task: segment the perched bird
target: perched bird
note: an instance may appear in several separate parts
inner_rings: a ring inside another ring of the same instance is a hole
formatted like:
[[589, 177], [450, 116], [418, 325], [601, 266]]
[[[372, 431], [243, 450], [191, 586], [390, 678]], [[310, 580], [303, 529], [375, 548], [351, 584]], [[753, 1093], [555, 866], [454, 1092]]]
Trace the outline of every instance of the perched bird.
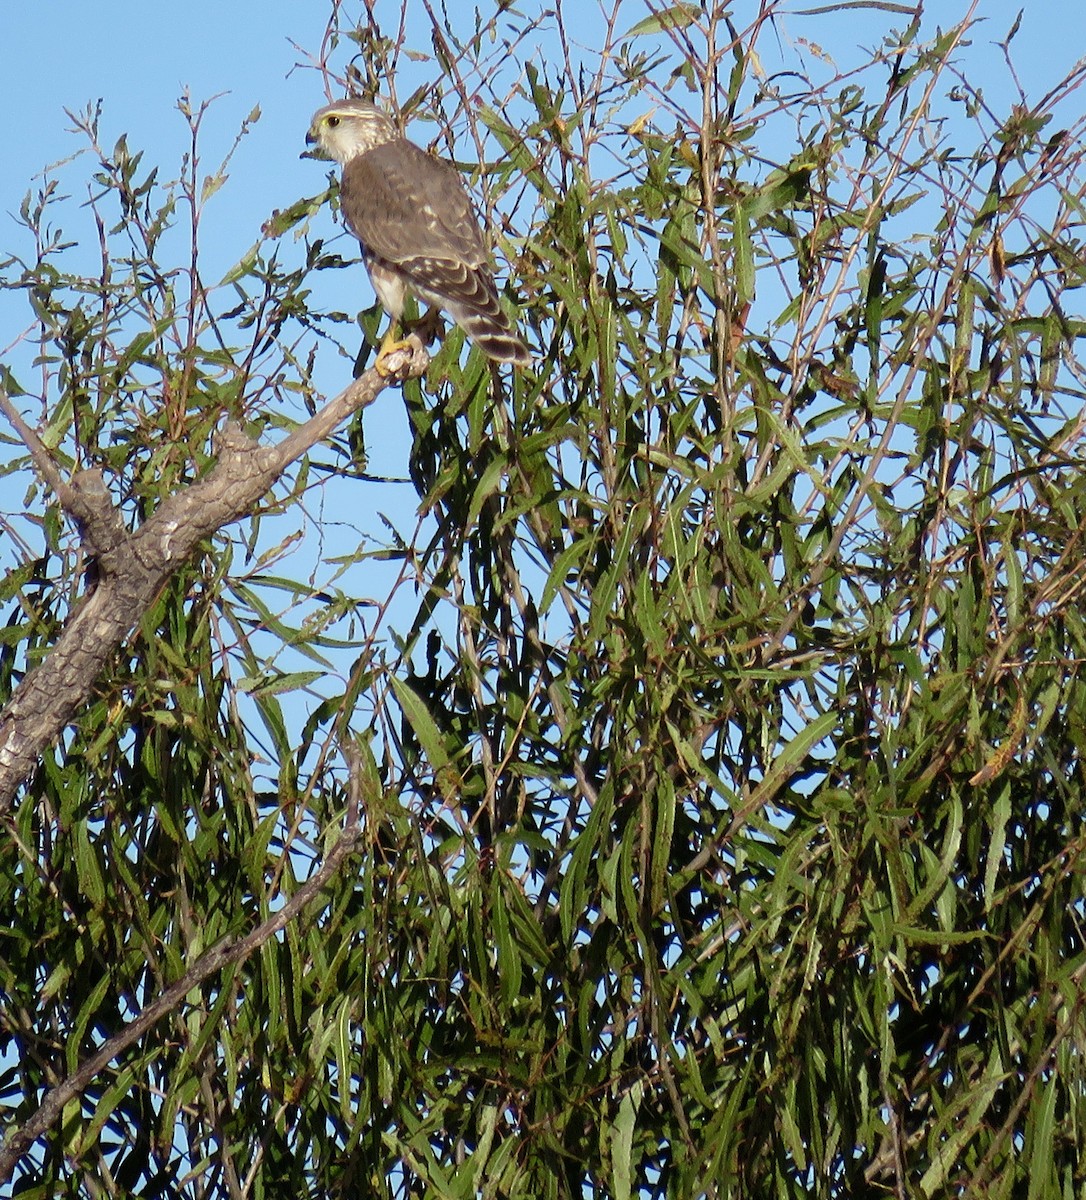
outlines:
[[379, 370], [385, 357], [401, 344], [394, 339], [408, 293], [434, 308], [444, 308], [475, 344], [494, 360], [527, 366], [531, 360], [529, 349], [500, 305], [488, 251], [459, 174], [452, 167], [430, 155], [400, 134], [390, 116], [376, 105], [359, 99], [344, 99], [316, 111], [305, 141], [316, 149], [310, 155], [341, 163], [340, 207], [347, 225], [362, 244], [363, 256], [380, 303], [392, 318], [392, 325], [383, 342], [376, 364]]

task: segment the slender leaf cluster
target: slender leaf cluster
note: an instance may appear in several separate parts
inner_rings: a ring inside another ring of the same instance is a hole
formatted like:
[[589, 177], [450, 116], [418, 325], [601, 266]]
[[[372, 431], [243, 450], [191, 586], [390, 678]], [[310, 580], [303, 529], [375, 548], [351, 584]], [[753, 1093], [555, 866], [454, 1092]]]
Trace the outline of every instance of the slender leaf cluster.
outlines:
[[[417, 43], [375, 1], [333, 10], [322, 65], [344, 85], [390, 99], [443, 149], [470, 160], [537, 363], [524, 373], [497, 372], [451, 330], [422, 381], [404, 384], [415, 516], [390, 515], [381, 545], [340, 514], [367, 506], [365, 419], [307, 462], [241, 529], [224, 530], [165, 590], [79, 720], [18, 796], [0, 842], [0, 1048], [8, 1130], [223, 938], [240, 937], [285, 904], [334, 843], [350, 804], [365, 805], [361, 849], [299, 918], [208, 981], [88, 1083], [14, 1172], [27, 1195], [633, 1197], [1079, 1195], [1086, 1186], [1086, 947], [1083, 943], [1086, 515], [1083, 385], [1085, 122], [1071, 119], [1082, 69], [1036, 100], [996, 109], [958, 73], [969, 28], [900, 27], [856, 70], [769, 71], [775, 4], [742, 28], [723, 6], [615, 4], [589, 40], [569, 28], [570, 8], [496, 5], [465, 30], [424, 2], [427, 37]], [[6, 268], [38, 318], [40, 384], [7, 372], [7, 389], [27, 411], [36, 387], [57, 466], [103, 465], [132, 523], [206, 468], [216, 425], [267, 410], [284, 427], [314, 398], [314, 363], [341, 342], [340, 366], [374, 343], [375, 312], [358, 329], [317, 299], [334, 255], [317, 196], [280, 215], [219, 288], [203, 286], [197, 257], [170, 267], [169, 232], [183, 205], [200, 233], [194, 182], [167, 193], [123, 143], [105, 153], [89, 116], [105, 238], [101, 270], [79, 272], [51, 222], [61, 202], [47, 190], [23, 212], [36, 251]], [[31, 490], [24, 553], [9, 554], [0, 663], [3, 696], [48, 649], [94, 567], [48, 495]]]

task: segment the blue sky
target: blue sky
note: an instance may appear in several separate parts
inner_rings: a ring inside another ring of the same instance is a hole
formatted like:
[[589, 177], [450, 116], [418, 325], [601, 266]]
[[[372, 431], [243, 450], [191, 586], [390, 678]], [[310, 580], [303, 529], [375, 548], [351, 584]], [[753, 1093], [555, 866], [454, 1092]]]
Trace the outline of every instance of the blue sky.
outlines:
[[[60, 0], [31, 5], [6, 4], [0, 22], [0, 39], [5, 47], [5, 70], [0, 76], [0, 109], [5, 115], [0, 132], [5, 169], [0, 184], [6, 209], [20, 196], [29, 176], [49, 161], [70, 152], [76, 140], [66, 133], [65, 109], [84, 109], [88, 101], [102, 98], [109, 123], [117, 132], [128, 131], [130, 144], [174, 150], [183, 143], [184, 130], [174, 107], [178, 96], [186, 85], [197, 100], [226, 92], [216, 111], [225, 137], [255, 104], [264, 110], [269, 144], [272, 136], [304, 138], [306, 119], [319, 96], [319, 83], [312, 72], [287, 73], [300, 58], [287, 39], [316, 48], [327, 16], [323, 5], [282, 0], [195, 0], [183, 5], [106, 0], [91, 4]], [[263, 188], [273, 179], [271, 161], [265, 173], [256, 160], [246, 168], [259, 173]]]
[[[325, 165], [299, 159], [310, 115], [325, 99], [320, 72], [301, 64], [320, 47], [331, 5], [313, 0], [189, 0], [185, 5], [129, 0], [48, 0], [18, 5], [11, 0], [0, 9], [0, 40], [6, 65], [0, 75], [0, 253], [27, 245], [13, 216], [41, 169], [82, 147], [64, 111], [103, 101], [102, 138], [108, 148], [123, 133], [171, 178], [187, 143], [187, 129], [176, 104], [185, 87], [195, 103], [218, 96], [204, 123], [202, 153], [210, 170], [230, 147], [245, 116], [257, 105], [263, 113], [233, 160], [230, 182], [212, 199], [202, 222], [205, 277], [215, 280], [252, 245], [269, 213], [323, 187]], [[1086, 52], [1086, 4], [1081, 0], [978, 0], [976, 14], [987, 18], [959, 59], [999, 114], [1017, 98], [997, 43], [1007, 35], [1020, 9], [1024, 13], [1012, 56], [1026, 92], [1036, 100]], [[905, 25], [905, 17], [863, 7], [809, 17], [789, 15], [758, 46], [763, 58], [779, 46], [781, 63], [765, 63], [767, 71], [793, 64], [796, 49], [813, 59], [800, 40], [814, 41], [843, 68], [867, 57], [859, 48], [877, 46], [886, 30]], [[395, 394], [385, 394], [367, 416], [373, 473], [405, 477], [409, 442], [407, 418]], [[373, 487], [364, 494], [362, 521], [383, 537], [378, 510], [396, 511], [396, 525], [410, 531], [418, 498], [409, 486]], [[356, 272], [328, 272], [319, 282], [331, 305], [348, 310], [370, 306], [373, 294], [360, 266]], [[590, 49], [600, 13], [594, 0], [564, 0], [573, 37]], [[0, 294], [0, 351], [30, 320], [22, 298]], [[928, 0], [926, 35], [960, 21], [970, 7], [969, 0]], [[408, 0], [408, 45], [430, 53], [429, 25], [420, 0]], [[433, 63], [416, 64], [404, 59], [404, 68], [416, 77], [399, 81], [401, 97], [436, 69]], [[400, 0], [375, 0], [376, 12], [392, 33], [401, 18]], [[329, 392], [345, 384], [343, 360], [329, 356], [325, 377]], [[639, 0], [625, 0], [619, 27], [632, 27], [648, 10]], [[82, 199], [92, 163], [64, 175], [76, 199]], [[740, 28], [757, 13], [758, 0], [734, 0], [734, 20]], [[317, 216], [313, 229], [330, 235], [336, 230], [330, 213]], [[21, 500], [0, 486], [0, 511], [16, 509]], [[516, 8], [529, 13], [552, 5], [544, 0], [519, 0]], [[448, 0], [449, 12], [463, 11], [467, 27], [475, 5]], [[429, 126], [418, 140], [433, 136]]]
[[[204, 126], [204, 156], [209, 166], [229, 148], [244, 116], [258, 105], [263, 115], [234, 159], [231, 183], [217, 196], [204, 228], [206, 252], [227, 267], [251, 245], [269, 212], [321, 187], [321, 167], [298, 158], [311, 111], [325, 101], [318, 71], [296, 66], [318, 50], [331, 5], [312, 0], [191, 0], [183, 5], [112, 0], [48, 0], [18, 6], [11, 0], [0, 9], [0, 38], [6, 64], [0, 75], [0, 252], [19, 243], [19, 230], [12, 218], [38, 171], [81, 146], [63, 112], [102, 99], [105, 144], [125, 132], [131, 148], [143, 148], [168, 171], [175, 170], [187, 133], [175, 103], [186, 86], [195, 102], [219, 96]], [[1086, 52], [1086, 4], [1081, 0], [978, 0], [977, 13], [988, 18], [964, 59], [998, 107], [1011, 99], [1012, 89], [995, 42], [1005, 37], [1019, 9], [1024, 16], [1012, 50], [1025, 87], [1038, 96]], [[856, 56], [856, 47], [877, 44], [885, 28], [903, 25], [905, 19], [870, 8], [853, 8], [831, 16], [788, 16], [777, 24], [786, 56], [791, 42], [810, 37], [843, 66]], [[950, 26], [969, 9], [968, 0], [928, 0], [928, 20]], [[430, 51], [429, 30], [421, 3], [409, 4], [408, 30], [417, 49]], [[589, 44], [597, 5], [567, 3], [565, 12], [578, 14], [573, 33]], [[391, 32], [400, 19], [400, 0], [376, 0], [376, 10]], [[738, 0], [732, 7], [739, 27], [757, 11], [757, 0]], [[646, 11], [637, 0], [626, 0], [621, 23], [632, 25]], [[8, 343], [10, 309], [0, 305], [0, 349]], [[463, 9], [467, 24], [475, 5], [452, 0], [449, 11]], [[516, 6], [527, 13], [544, 6], [543, 0], [523, 0]], [[360, 303], [372, 302], [366, 281], [361, 280]], [[774, 39], [761, 39], [762, 55]]]
[[[171, 179], [188, 139], [176, 101], [186, 87], [195, 103], [217, 96], [201, 131], [203, 162], [211, 170], [230, 147], [245, 116], [258, 105], [262, 115], [238, 149], [227, 186], [214, 196], [202, 222], [205, 279], [216, 280], [251, 247], [270, 212], [323, 187], [325, 165], [299, 159], [310, 115], [325, 99], [319, 71], [301, 64], [318, 52], [332, 5], [322, 0], [189, 0], [184, 5], [130, 0], [46, 0], [24, 5], [11, 0], [0, 6], [0, 42], [5, 52], [0, 85], [0, 252], [29, 247], [13, 216], [42, 168], [75, 152], [83, 145], [64, 113], [102, 100], [102, 141], [109, 148], [122, 133]], [[986, 19], [959, 58], [999, 114], [1008, 110], [1016, 95], [996, 42], [1005, 38], [1019, 11], [1024, 15], [1011, 50], [1022, 84], [1037, 99], [1086, 52], [1086, 4], [1081, 0], [977, 0], [976, 13]], [[780, 47], [780, 63], [765, 62], [766, 70], [795, 65], [795, 51], [817, 62], [802, 40], [814, 41], [842, 68], [867, 57], [859, 48], [877, 46], [886, 30], [905, 25], [905, 17], [859, 6], [831, 14], [785, 16], [758, 44], [762, 59]], [[374, 300], [364, 273], [331, 272], [329, 304], [346, 310], [368, 306]], [[591, 49], [602, 11], [595, 0], [564, 0], [563, 7], [573, 38]], [[403, 475], [409, 433], [403, 409], [385, 396], [382, 413], [395, 421], [395, 448], [387, 447], [390, 461], [372, 463], [376, 472]], [[22, 298], [0, 293], [0, 352], [30, 319]], [[954, 24], [970, 9], [970, 0], [928, 0], [925, 33]], [[431, 53], [429, 23], [420, 0], [406, 0], [408, 47]], [[402, 97], [437, 70], [432, 60], [421, 64], [402, 59], [404, 69], [415, 76], [399, 80]], [[401, 0], [372, 0], [386, 31], [393, 34], [401, 18]], [[92, 165], [89, 160], [62, 176], [75, 199], [82, 200]], [[649, 11], [641, 0], [624, 0], [618, 27], [629, 28]], [[758, 11], [758, 0], [734, 0], [735, 25], [742, 29]], [[88, 217], [68, 208], [74, 237], [94, 233]], [[466, 33], [473, 22], [474, 3], [447, 0], [450, 13], [464, 12]], [[342, 362], [329, 357], [328, 388], [342, 387]], [[516, 8], [527, 15], [554, 6], [546, 0], [518, 0]], [[335, 233], [330, 213], [315, 218], [316, 233]], [[344, 12], [363, 12], [360, 0], [344, 0]], [[554, 57], [554, 47], [539, 45], [539, 57]], [[434, 135], [431, 125], [416, 135], [423, 141]], [[774, 147], [759, 147], [772, 160]]]
[[[0, 253], [24, 243], [13, 217], [38, 171], [82, 146], [64, 113], [102, 99], [104, 144], [126, 133], [130, 148], [142, 149], [168, 173], [174, 172], [186, 143], [186, 128], [175, 104], [184, 87], [196, 102], [218, 96], [203, 127], [203, 155], [209, 169], [229, 148], [244, 117], [257, 105], [263, 114], [237, 152], [229, 185], [216, 196], [202, 228], [209, 279], [220, 264], [224, 272], [254, 241], [269, 212], [321, 188], [323, 166], [298, 158], [311, 112], [325, 100], [318, 71], [299, 65], [318, 51], [332, 5], [324, 0], [191, 0], [182, 5], [130, 0], [45, 0], [25, 5], [9, 0], [0, 6], [0, 43], [5, 51], [0, 85]], [[1081, 0], [977, 0], [976, 13], [986, 18], [962, 56], [973, 82], [980, 82], [997, 112], [1008, 108], [1015, 94], [996, 42], [1005, 37], [1020, 10], [1023, 15], [1012, 53], [1026, 91], [1039, 97], [1086, 52], [1086, 4]], [[905, 18], [866, 6], [808, 17], [789, 15], [777, 21], [778, 38], [763, 36], [758, 49], [763, 57], [779, 42], [783, 65], [792, 66], [792, 50], [810, 38], [842, 67], [865, 56], [856, 48], [878, 45], [884, 30], [905, 25]], [[563, 7], [574, 38], [591, 47], [601, 8], [594, 0], [565, 0]], [[971, 0], [927, 0], [926, 32], [955, 23], [969, 10]], [[431, 52], [428, 22], [420, 0], [406, 0], [408, 45]], [[393, 34], [401, 18], [401, 0], [374, 0], [374, 8], [386, 31]], [[436, 69], [431, 61], [420, 66], [404, 58], [404, 69], [418, 74], [399, 83], [401, 96]], [[0, 296], [0, 350], [9, 343], [16, 316]], [[624, 0], [619, 25], [629, 27], [648, 11], [641, 0]], [[731, 7], [740, 29], [758, 12], [758, 0], [737, 0]], [[467, 28], [475, 6], [467, 0], [449, 0], [449, 12], [463, 11]], [[519, 0], [516, 7], [525, 14], [554, 6], [542, 0]], [[359, 305], [369, 305], [373, 298], [364, 278], [358, 282]], [[362, 3], [344, 1], [344, 12], [362, 12]]]
[[303, 58], [289, 42], [316, 49], [327, 17], [325, 5], [284, 0], [193, 0], [183, 5], [104, 0], [91, 4], [61, 0], [29, 5], [6, 4], [0, 22], [0, 41], [5, 47], [5, 71], [0, 74], [0, 162], [0, 250], [12, 244], [18, 232], [8, 214], [16, 211], [33, 178], [44, 166], [74, 152], [81, 144], [63, 110], [81, 111], [100, 98], [103, 103], [103, 136], [108, 147], [124, 132], [133, 150], [142, 148], [168, 172], [175, 172], [188, 135], [176, 104], [185, 86], [196, 103], [219, 95], [204, 126], [204, 156], [209, 166], [228, 150], [244, 117], [257, 105], [263, 117], [238, 152], [234, 178], [208, 223], [213, 242], [235, 258], [249, 248], [269, 211], [320, 187], [321, 178], [310, 163], [298, 161], [311, 111], [323, 101], [317, 72], [290, 69]]
[[[187, 135], [175, 102], [186, 85], [196, 102], [222, 93], [205, 124], [207, 162], [230, 146], [242, 118], [258, 104], [263, 116], [235, 159], [233, 178], [208, 222], [209, 250], [233, 259], [250, 246], [269, 211], [319, 187], [319, 168], [298, 158], [310, 114], [324, 99], [318, 72], [294, 66], [318, 49], [330, 6], [313, 0], [189, 0], [185, 5], [111, 0], [49, 0], [19, 5], [10, 0], [0, 8], [0, 42], [5, 51], [0, 83], [0, 252], [14, 243], [19, 233], [9, 214], [16, 211], [36, 172], [71, 153], [81, 144], [70, 132], [64, 108], [81, 110], [100, 97], [104, 103], [104, 135], [113, 140], [124, 131], [132, 148], [145, 148], [168, 169], [177, 161]], [[1012, 50], [1025, 87], [1039, 95], [1086, 52], [1086, 4], [1081, 0], [979, 0], [977, 13], [990, 19], [979, 31], [966, 61], [995, 101], [1012, 93], [995, 42], [1005, 37], [1019, 9], [1024, 17]], [[787, 17], [778, 25], [785, 39], [811, 38], [840, 63], [848, 63], [858, 45], [876, 45], [883, 29], [905, 21], [874, 9], [856, 7], [832, 17]], [[928, 18], [949, 26], [968, 10], [968, 0], [928, 0]], [[402, 9], [398, 0], [377, 0], [377, 10], [393, 29]], [[431, 50], [421, 5], [415, 3], [418, 49]], [[732, 5], [737, 25], [757, 11], [756, 0], [739, 0]], [[626, 0], [631, 25], [643, 14], [638, 0]], [[566, 10], [591, 15], [597, 6], [568, 4]], [[474, 4], [452, 0], [449, 9], [472, 13]], [[521, 11], [537, 10], [543, 0], [520, 0]], [[573, 30], [590, 41], [587, 26]]]

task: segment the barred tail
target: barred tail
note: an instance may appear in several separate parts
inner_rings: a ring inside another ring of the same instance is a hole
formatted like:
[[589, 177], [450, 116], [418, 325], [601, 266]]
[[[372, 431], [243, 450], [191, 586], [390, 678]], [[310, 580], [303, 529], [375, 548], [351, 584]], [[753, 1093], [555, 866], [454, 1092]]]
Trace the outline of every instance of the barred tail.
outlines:
[[519, 366], [528, 366], [531, 362], [531, 352], [505, 313], [495, 303], [495, 307], [484, 311], [459, 307], [451, 314], [458, 325], [462, 328], [469, 339], [491, 358], [500, 362], [510, 362]]

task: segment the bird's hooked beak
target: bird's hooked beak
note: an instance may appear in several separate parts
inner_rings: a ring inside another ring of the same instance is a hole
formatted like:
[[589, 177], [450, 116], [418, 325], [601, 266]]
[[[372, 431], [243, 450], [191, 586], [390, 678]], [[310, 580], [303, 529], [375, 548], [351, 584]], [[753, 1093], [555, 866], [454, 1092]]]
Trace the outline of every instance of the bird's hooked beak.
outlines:
[[319, 139], [311, 127], [305, 139], [308, 149], [302, 152], [299, 157], [320, 160], [329, 160], [330, 156], [320, 147]]

